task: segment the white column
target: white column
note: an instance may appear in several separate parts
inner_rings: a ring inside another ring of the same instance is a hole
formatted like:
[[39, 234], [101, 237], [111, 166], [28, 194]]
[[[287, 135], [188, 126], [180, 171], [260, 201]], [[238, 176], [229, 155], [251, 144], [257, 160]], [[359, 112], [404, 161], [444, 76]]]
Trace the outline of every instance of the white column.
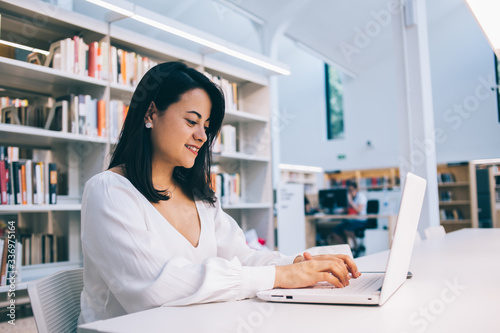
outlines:
[[400, 149], [399, 160], [402, 185], [406, 174], [409, 171], [427, 179], [427, 189], [419, 225], [419, 229], [421, 233], [426, 227], [439, 225], [439, 199], [437, 185], [436, 154], [436, 142], [443, 133], [435, 133], [431, 83], [431, 77], [425, 0], [399, 0], [401, 5], [399, 9], [400, 15], [394, 15], [393, 27], [394, 31], [394, 50], [395, 56], [397, 93], [399, 114], [399, 133]]

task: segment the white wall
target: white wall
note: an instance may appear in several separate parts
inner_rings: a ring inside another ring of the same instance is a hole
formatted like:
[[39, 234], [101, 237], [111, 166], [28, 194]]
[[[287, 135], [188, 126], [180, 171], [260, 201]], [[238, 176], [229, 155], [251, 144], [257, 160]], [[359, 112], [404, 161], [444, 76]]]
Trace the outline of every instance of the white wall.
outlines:
[[[436, 154], [438, 163], [461, 161], [483, 158], [500, 158], [500, 125], [498, 117], [496, 94], [488, 88], [495, 83], [494, 64], [493, 52], [477, 23], [464, 3], [443, 19], [431, 25], [429, 36], [435, 119], [435, 128], [443, 131], [443, 140], [436, 143]], [[429, 3], [429, 11], [433, 5]]]
[[[291, 41], [283, 39], [279, 60], [290, 65], [292, 75], [279, 78], [280, 111], [291, 115], [287, 126], [282, 126], [280, 137], [281, 163], [318, 166], [331, 170], [397, 166], [398, 144], [395, 140], [397, 120], [394, 97], [394, 78], [393, 59], [389, 57], [355, 79], [347, 79], [343, 81], [345, 110], [344, 115], [345, 139], [326, 140], [326, 106], [324, 64], [304, 51], [295, 47]], [[369, 139], [373, 145], [370, 149], [366, 144]], [[337, 155], [345, 155], [345, 159], [338, 159]]]
[[[290, 65], [292, 72], [291, 76], [279, 78], [279, 96], [281, 113], [285, 112], [287, 120], [280, 128], [280, 163], [319, 166], [327, 170], [342, 170], [398, 166], [398, 147], [397, 112], [395, 104], [394, 67], [391, 51], [386, 59], [354, 79], [344, 81], [345, 109], [344, 113], [345, 139], [326, 141], [326, 105], [323, 62], [294, 46], [290, 40], [282, 38], [280, 47], [279, 60]], [[429, 27], [430, 50], [435, 118], [435, 127], [443, 132], [437, 138], [437, 163], [463, 161], [480, 158], [500, 158], [500, 125], [497, 112], [495, 94], [482, 87], [482, 80], [494, 80], [493, 52], [466, 6], [462, 4]], [[453, 110], [454, 104], [463, 106], [464, 113], [460, 114]], [[343, 161], [336, 158], [339, 154], [347, 156]], [[372, 149], [366, 146], [367, 139], [372, 142]], [[431, 3], [427, 10], [433, 10]]]

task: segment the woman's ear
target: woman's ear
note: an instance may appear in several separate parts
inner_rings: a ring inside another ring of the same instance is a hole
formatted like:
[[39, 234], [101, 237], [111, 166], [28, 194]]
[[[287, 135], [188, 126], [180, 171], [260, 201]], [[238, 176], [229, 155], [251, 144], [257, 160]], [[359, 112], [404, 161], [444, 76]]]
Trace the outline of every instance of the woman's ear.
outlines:
[[157, 112], [157, 110], [154, 101], [152, 101], [149, 106], [148, 109], [145, 114], [144, 118], [144, 122], [147, 123], [152, 123], [153, 119], [153, 114]]

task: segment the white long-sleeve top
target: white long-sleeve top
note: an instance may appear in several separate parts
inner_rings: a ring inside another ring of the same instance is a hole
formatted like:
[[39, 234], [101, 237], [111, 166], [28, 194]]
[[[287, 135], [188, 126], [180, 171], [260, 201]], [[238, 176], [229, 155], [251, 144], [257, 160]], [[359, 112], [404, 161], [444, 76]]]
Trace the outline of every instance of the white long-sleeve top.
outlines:
[[91, 178], [86, 184], [82, 199], [81, 233], [84, 264], [84, 286], [81, 296], [81, 311], [79, 323], [86, 323], [122, 315], [160, 306], [175, 306], [218, 301], [237, 300], [254, 297], [258, 290], [272, 289], [275, 277], [275, 265], [291, 264], [294, 258], [284, 256], [277, 252], [256, 251], [247, 246], [243, 232], [234, 220], [222, 210], [219, 203], [215, 207], [197, 199], [196, 205], [201, 223], [201, 231], [198, 246], [194, 246], [167, 221], [157, 210], [126, 178], [111, 171], [105, 171]]

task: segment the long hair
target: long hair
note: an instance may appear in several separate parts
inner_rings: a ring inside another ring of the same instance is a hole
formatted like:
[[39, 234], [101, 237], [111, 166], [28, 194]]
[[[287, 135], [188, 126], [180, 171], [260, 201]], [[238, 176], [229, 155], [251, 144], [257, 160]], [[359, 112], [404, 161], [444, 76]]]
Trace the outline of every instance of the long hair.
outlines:
[[160, 201], [170, 199], [163, 192], [155, 189], [152, 182], [152, 156], [153, 150], [151, 136], [151, 131], [145, 128], [144, 123], [145, 115], [152, 101], [162, 115], [170, 105], [180, 101], [183, 94], [194, 89], [203, 89], [208, 95], [212, 104], [209, 127], [206, 132], [207, 140], [199, 151], [192, 168], [176, 167], [173, 176], [176, 181], [186, 192], [195, 194], [198, 198], [212, 204], [216, 201], [215, 193], [210, 187], [211, 147], [220, 130], [225, 112], [224, 96], [222, 90], [203, 74], [192, 68], [180, 62], [166, 62], [158, 65], [150, 69], [143, 77], [134, 92], [126, 118], [110, 163], [109, 168], [122, 165], [126, 178], [151, 202], [156, 203]]

